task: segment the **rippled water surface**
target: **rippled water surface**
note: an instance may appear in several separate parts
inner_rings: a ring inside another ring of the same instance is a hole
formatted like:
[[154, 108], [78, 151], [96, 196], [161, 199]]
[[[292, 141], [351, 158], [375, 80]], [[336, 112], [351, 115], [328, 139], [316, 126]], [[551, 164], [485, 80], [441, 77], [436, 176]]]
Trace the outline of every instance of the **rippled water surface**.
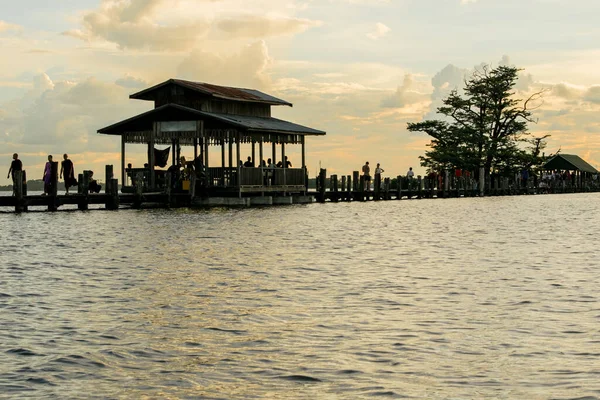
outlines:
[[278, 398], [335, 399], [386, 398], [468, 399], [472, 398], [545, 399], [600, 399], [600, 263], [599, 258], [600, 194], [585, 194], [471, 199], [425, 200], [278, 207], [237, 210], [134, 210], [13, 214], [0, 215], [0, 398], [216, 398], [221, 399]]

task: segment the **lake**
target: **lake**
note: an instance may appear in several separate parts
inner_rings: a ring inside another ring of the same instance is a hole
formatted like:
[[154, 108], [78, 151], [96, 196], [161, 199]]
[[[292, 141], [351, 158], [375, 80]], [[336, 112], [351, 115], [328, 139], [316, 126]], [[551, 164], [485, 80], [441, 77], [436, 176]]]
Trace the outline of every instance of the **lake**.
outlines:
[[12, 214], [0, 213], [0, 398], [85, 398], [336, 399], [388, 398], [443, 399], [600, 399], [600, 262], [599, 258], [600, 194], [580, 194], [323, 204], [245, 209], [179, 210], [134, 210]]

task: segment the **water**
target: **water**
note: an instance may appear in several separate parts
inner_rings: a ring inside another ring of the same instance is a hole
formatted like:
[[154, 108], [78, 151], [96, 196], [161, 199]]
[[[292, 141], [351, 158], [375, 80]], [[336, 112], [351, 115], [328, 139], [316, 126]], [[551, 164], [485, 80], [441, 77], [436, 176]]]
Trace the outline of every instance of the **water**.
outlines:
[[135, 210], [13, 214], [0, 215], [0, 398], [90, 398], [333, 399], [392, 398], [463, 399], [469, 398], [548, 399], [600, 399], [600, 280], [597, 231], [600, 224], [600, 195], [594, 194], [380, 202], [277, 207], [240, 210]]

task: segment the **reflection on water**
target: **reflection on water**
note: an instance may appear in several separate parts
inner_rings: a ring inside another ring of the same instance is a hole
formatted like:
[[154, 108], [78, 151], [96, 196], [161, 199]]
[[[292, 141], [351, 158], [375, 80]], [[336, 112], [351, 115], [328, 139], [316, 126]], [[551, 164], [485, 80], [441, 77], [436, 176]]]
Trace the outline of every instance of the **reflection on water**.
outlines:
[[202, 211], [189, 210], [0, 214], [0, 397], [63, 398], [67, 397], [168, 398], [520, 398], [535, 399], [600, 398], [600, 315], [597, 229], [600, 224], [600, 196], [596, 194], [381, 202]]

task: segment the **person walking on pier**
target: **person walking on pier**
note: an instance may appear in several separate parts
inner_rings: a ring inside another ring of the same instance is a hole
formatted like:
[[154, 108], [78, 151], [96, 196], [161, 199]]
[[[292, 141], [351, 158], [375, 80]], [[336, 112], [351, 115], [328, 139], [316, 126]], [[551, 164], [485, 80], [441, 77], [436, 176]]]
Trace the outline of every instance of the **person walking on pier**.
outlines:
[[15, 172], [20, 171], [22, 171], [22, 163], [18, 158], [18, 154], [14, 152], [12, 161], [8, 172], [7, 179], [12, 176], [13, 186], [13, 196], [14, 194], [14, 189], [16, 185], [15, 176]]
[[414, 173], [412, 169], [412, 168], [411, 166], [407, 172], [407, 178], [411, 179], [414, 178]]
[[62, 155], [64, 159], [61, 163], [60, 178], [62, 179], [64, 173], [64, 179], [65, 191], [68, 196], [69, 193], [69, 187], [77, 185], [77, 181], [74, 176], [74, 167], [72, 161], [69, 159], [67, 154]]
[[44, 188], [44, 195], [50, 195], [52, 192], [51, 172], [51, 168], [53, 160], [53, 156], [52, 155], [48, 155], [48, 160], [45, 165], [44, 170], [43, 176]]
[[371, 178], [370, 173], [370, 168], [368, 160], [362, 168], [365, 190], [369, 192]]

